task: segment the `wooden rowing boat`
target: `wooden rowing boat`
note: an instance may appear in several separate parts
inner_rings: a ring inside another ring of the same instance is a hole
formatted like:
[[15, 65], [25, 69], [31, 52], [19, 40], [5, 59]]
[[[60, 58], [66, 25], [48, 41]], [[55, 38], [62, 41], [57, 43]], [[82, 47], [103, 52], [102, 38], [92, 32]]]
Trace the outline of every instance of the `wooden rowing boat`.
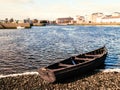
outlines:
[[93, 51], [86, 53], [75, 56], [73, 56], [69, 58], [59, 62], [53, 64], [46, 67], [45, 67], [38, 69], [39, 74], [41, 78], [49, 82], [55, 82], [56, 80], [60, 80], [64, 78], [68, 78], [66, 77], [71, 76], [75, 75], [74, 76], [79, 73], [83, 73], [87, 72], [91, 70], [93, 70], [102, 65], [103, 65], [107, 55], [107, 51], [105, 47], [106, 46], [102, 47]]

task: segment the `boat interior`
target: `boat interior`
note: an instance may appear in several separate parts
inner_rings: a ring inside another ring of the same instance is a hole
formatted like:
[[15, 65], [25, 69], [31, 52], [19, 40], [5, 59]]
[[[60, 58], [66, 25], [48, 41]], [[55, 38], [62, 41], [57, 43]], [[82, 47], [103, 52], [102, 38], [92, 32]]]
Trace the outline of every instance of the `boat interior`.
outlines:
[[75, 57], [71, 57], [71, 58], [65, 60], [58, 63], [56, 63], [47, 67], [47, 68], [52, 69], [57, 69], [55, 70], [62, 69], [68, 67], [69, 67], [80, 64], [84, 63], [92, 59], [93, 61], [93, 57], [88, 56], [89, 58], [89, 59], [84, 57], [83, 55], [84, 58]]
[[58, 70], [59, 69], [63, 69], [67, 67], [69, 67], [80, 64], [87, 62], [91, 60], [95, 60], [93, 59], [100, 57], [104, 51], [103, 49], [99, 49], [95, 51], [94, 51], [84, 54], [79, 54], [81, 55], [71, 57], [63, 61], [61, 61], [52, 65], [51, 65], [46, 68]]

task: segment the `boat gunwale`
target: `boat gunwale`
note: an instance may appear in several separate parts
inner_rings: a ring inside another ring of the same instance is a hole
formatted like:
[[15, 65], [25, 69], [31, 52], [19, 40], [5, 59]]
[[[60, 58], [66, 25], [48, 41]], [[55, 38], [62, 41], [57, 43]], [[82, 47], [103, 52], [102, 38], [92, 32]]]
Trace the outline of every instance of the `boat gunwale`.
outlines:
[[[46, 67], [46, 69], [47, 69], [53, 72], [62, 71], [73, 67], [78, 67], [78, 66], [81, 66], [96, 60], [96, 59], [98, 59], [104, 56], [105, 54], [107, 54], [107, 51], [105, 49], [102, 54], [101, 53], [99, 57], [94, 57], [93, 59], [90, 59], [90, 60], [84, 60], [86, 62], [78, 63], [78, 64], [75, 64], [75, 65], [73, 64], [73, 65], [68, 65], [68, 67], [58, 68], [58, 69], [50, 69]], [[93, 50], [96, 51], [102, 49], [102, 48], [104, 49], [105, 47], [101, 47], [101, 48], [97, 49], [96, 50]], [[88, 54], [87, 53], [80, 54], [75, 56], [76, 56]], [[55, 63], [54, 64], [60, 64], [62, 61]], [[89, 53], [94, 51], [87, 52]], [[68, 58], [69, 59], [72, 57]], [[67, 59], [65, 59], [66, 61]], [[73, 56], [72, 56], [73, 57]], [[64, 60], [63, 60], [64, 61]], [[53, 65], [53, 64], [52, 64]], [[67, 64], [66, 64], [67, 65]], [[49, 66], [50, 66], [50, 65]]]

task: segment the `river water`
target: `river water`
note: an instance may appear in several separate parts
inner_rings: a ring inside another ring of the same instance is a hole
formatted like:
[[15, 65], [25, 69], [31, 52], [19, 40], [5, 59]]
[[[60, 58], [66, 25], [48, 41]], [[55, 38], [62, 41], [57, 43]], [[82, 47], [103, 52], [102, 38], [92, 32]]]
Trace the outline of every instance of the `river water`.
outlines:
[[108, 50], [108, 55], [105, 61], [105, 68], [107, 69], [116, 68], [120, 68], [120, 27], [114, 26], [45, 26], [43, 27], [33, 27], [30, 29], [23, 29], [19, 30], [15, 29], [0, 29], [0, 74], [6, 74], [19, 73], [29, 71], [35, 71], [40, 67], [46, 66], [74, 55], [76, 55], [82, 53], [88, 52], [103, 46], [105, 44]]

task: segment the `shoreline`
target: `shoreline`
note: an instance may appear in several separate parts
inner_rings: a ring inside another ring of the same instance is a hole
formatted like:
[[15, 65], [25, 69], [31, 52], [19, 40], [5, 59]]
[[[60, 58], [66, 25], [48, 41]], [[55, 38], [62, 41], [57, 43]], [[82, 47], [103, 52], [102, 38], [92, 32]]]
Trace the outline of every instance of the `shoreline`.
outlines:
[[66, 23], [61, 23], [63, 24], [57, 24], [55, 25], [63, 26], [67, 26], [71, 25], [76, 26], [120, 26], [120, 23], [81, 23], [77, 24], [77, 23], [70, 24]]
[[[22, 73], [10, 74], [5, 75], [1, 74], [0, 75], [0, 80], [2, 78], [11, 77], [15, 77], [25, 75], [38, 75], [40, 74], [36, 71], [32, 72], [26, 72]], [[104, 72], [108, 73], [112, 72], [116, 72], [120, 73], [120, 69], [116, 68], [117, 69], [97, 69], [93, 71], [98, 72], [103, 72], [104, 74]]]
[[[67, 80], [65, 82], [61, 82], [53, 83], [52, 84], [45, 81], [41, 79], [39, 75], [37, 73], [33, 73], [29, 74], [27, 73], [23, 75], [19, 75], [14, 77], [8, 77], [0, 78], [0, 90], [96, 90], [94, 89], [101, 90], [107, 90], [120, 89], [120, 69], [116, 69], [115, 71], [115, 69], [111, 71], [111, 69], [108, 70], [103, 70], [107, 72], [99, 71], [101, 72], [91, 72], [87, 74], [80, 76], [75, 77]], [[119, 70], [117, 73], [116, 70]], [[110, 70], [110, 72], [108, 71]]]
[[27, 29], [27, 28], [31, 28], [31, 27], [30, 23], [0, 23], [0, 29], [19, 29], [16, 27], [21, 27]]

